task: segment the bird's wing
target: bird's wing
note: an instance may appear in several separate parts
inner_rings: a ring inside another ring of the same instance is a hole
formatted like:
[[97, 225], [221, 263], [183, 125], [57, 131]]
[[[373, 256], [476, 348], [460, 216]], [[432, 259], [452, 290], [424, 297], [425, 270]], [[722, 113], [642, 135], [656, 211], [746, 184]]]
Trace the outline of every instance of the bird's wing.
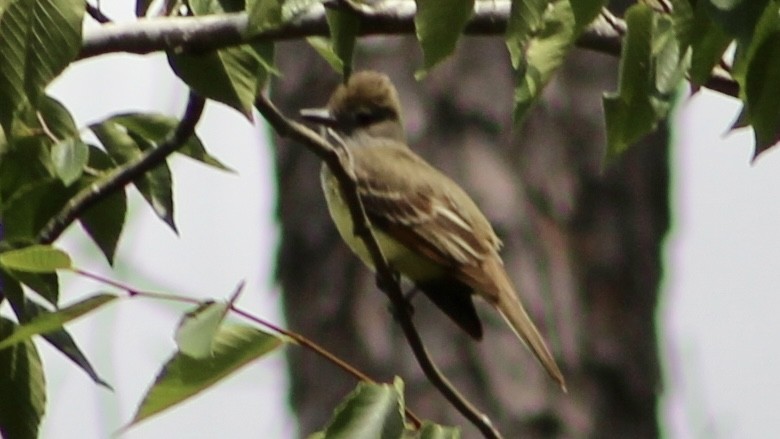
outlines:
[[[470, 198], [459, 186], [403, 145], [391, 144], [387, 145], [352, 149], [359, 192], [368, 216], [372, 223], [411, 249], [446, 267], [460, 267], [477, 266], [485, 258], [496, 253], [500, 243], [489, 224]], [[416, 174], [423, 174], [426, 178], [412, 178]], [[386, 149], [378, 155], [376, 149]], [[372, 176], [382, 175], [381, 181]]]

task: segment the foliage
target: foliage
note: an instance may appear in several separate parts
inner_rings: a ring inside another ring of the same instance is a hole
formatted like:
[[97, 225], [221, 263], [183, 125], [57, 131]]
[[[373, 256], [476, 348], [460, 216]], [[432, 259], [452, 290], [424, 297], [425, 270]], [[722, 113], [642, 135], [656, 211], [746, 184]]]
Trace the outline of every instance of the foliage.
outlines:
[[[117, 112], [87, 127], [99, 142], [94, 145], [76, 125], [66, 105], [46, 95], [46, 87], [69, 65], [79, 61], [86, 4], [84, 0], [0, 0], [0, 289], [0, 305], [7, 301], [15, 318], [0, 316], [0, 417], [0, 433], [9, 438], [36, 436], [46, 406], [45, 375], [34, 340], [41, 336], [99, 384], [106, 385], [64, 325], [118, 300], [115, 294], [86, 295], [70, 306], [60, 307], [57, 271], [76, 270], [70, 256], [50, 245], [76, 219], [112, 265], [127, 213], [127, 185], [112, 185], [123, 174], [145, 162], [166, 143], [175, 142], [180, 121], [167, 115]], [[756, 156], [776, 144], [780, 138], [780, 18], [780, 0], [671, 0], [664, 2], [638, 2], [626, 12], [617, 88], [603, 97], [607, 141], [605, 158], [610, 163], [665, 120], [682, 85], [689, 79], [695, 90], [717, 80], [736, 83], [735, 94], [744, 104], [742, 123], [755, 131]], [[188, 13], [196, 17], [247, 17], [237, 43], [203, 50], [176, 45], [164, 46], [172, 70], [201, 97], [224, 103], [250, 119], [256, 95], [262, 91], [270, 75], [280, 75], [273, 64], [274, 38], [284, 38], [282, 31], [322, 4], [315, 0], [191, 0], [188, 10], [173, 8], [169, 15]], [[208, 302], [184, 317], [176, 336], [180, 349], [161, 369], [130, 425], [187, 399], [288, 340], [248, 326], [224, 326], [233, 304]], [[564, 61], [596, 19], [611, 25], [619, 35], [623, 28], [601, 12], [606, 0], [513, 0], [507, 8], [506, 26], [493, 33], [504, 36], [517, 79], [513, 112], [515, 121], [520, 124]], [[393, 385], [361, 384], [337, 410], [331, 423], [315, 437], [456, 437], [458, 431], [428, 423], [414, 433], [403, 416], [402, 388], [399, 380]], [[414, 27], [425, 59], [417, 75], [421, 78], [454, 52], [474, 12], [485, 0], [432, 1], [417, 0]], [[332, 38], [308, 33], [310, 43], [339, 73], [349, 74], [358, 39], [374, 17], [386, 12], [356, 1], [330, 2], [323, 16]], [[164, 156], [131, 182], [164, 224], [175, 230], [171, 171]], [[197, 135], [189, 135], [176, 144], [176, 152], [222, 170], [229, 170], [207, 152]], [[97, 189], [103, 191], [76, 214], [75, 206]], [[138, 0], [134, 9], [139, 17], [147, 12], [151, 2]], [[733, 60], [726, 64], [723, 53], [733, 46]]]

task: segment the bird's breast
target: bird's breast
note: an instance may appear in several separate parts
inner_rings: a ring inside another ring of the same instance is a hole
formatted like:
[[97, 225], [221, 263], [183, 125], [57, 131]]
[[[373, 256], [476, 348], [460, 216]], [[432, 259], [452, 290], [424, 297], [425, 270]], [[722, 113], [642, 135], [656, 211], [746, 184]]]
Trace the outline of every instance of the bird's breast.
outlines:
[[[392, 268], [411, 280], [417, 282], [441, 277], [444, 272], [443, 268], [429, 259], [414, 252], [381, 230], [372, 227], [375, 237], [386, 259]], [[365, 265], [374, 270], [373, 260], [362, 239], [354, 234], [354, 224], [348, 207], [342, 197], [337, 180], [324, 164], [321, 171], [321, 181], [329, 212], [341, 237], [350, 248], [362, 261]]]

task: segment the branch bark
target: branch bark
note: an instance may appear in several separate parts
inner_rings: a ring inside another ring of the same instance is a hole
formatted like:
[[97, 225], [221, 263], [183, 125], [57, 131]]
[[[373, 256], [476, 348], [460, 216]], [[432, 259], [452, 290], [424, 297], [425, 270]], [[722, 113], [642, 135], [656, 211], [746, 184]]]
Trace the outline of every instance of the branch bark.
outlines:
[[[251, 28], [247, 13], [238, 13], [193, 17], [173, 17], [148, 19], [127, 23], [108, 23], [95, 30], [86, 29], [79, 60], [109, 53], [124, 52], [138, 54], [146, 54], [164, 50], [207, 51], [249, 42], [280, 41], [315, 36], [329, 36], [324, 5], [316, 3], [278, 27], [257, 30]], [[360, 16], [362, 20], [360, 30], [361, 36], [376, 35], [409, 35], [415, 32], [414, 17], [416, 9], [414, 0], [382, 1], [378, 7], [349, 7], [343, 2], [335, 2], [328, 7], [346, 9]], [[610, 14], [606, 11], [589, 26], [577, 42], [577, 47], [619, 57], [626, 26], [624, 21]], [[475, 10], [465, 28], [464, 33], [471, 36], [499, 36], [505, 34], [511, 2], [507, 0], [475, 2]], [[725, 71], [716, 70], [704, 87], [732, 96], [738, 96], [738, 85]]]

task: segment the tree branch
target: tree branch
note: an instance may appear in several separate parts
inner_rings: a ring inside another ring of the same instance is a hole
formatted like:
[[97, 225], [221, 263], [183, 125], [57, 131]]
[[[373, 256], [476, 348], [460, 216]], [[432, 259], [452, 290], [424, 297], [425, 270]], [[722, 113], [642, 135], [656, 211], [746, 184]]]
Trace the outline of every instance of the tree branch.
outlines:
[[337, 179], [353, 220], [355, 235], [361, 238], [369, 251], [376, 269], [377, 285], [390, 299], [395, 317], [402, 329], [417, 360], [428, 379], [445, 397], [448, 401], [482, 432], [486, 438], [501, 438], [501, 434], [494, 428], [488, 417], [473, 406], [449, 381], [435, 365], [414, 325], [397, 276], [387, 262], [371, 229], [361, 200], [359, 196], [353, 170], [349, 161], [348, 152], [342, 153], [315, 132], [304, 125], [287, 118], [264, 96], [259, 95], [255, 102], [256, 108], [279, 135], [301, 144], [322, 159]]
[[38, 234], [37, 242], [47, 244], [53, 242], [63, 233], [65, 229], [90, 207], [111, 194], [121, 189], [146, 172], [161, 164], [170, 155], [184, 145], [194, 133], [197, 124], [201, 117], [205, 104], [205, 99], [190, 91], [190, 93], [185, 112], [177, 128], [158, 147], [148, 150], [135, 160], [116, 169], [110, 176], [95, 183], [81, 190], [77, 195], [70, 199], [60, 212], [49, 221]]
[[[141, 20], [128, 23], [108, 23], [95, 30], [86, 29], [79, 59], [117, 52], [145, 54], [164, 50], [207, 51], [248, 42], [276, 41], [329, 35], [324, 6], [315, 2], [310, 8], [299, 13], [278, 27], [259, 30], [250, 29], [247, 13], [239, 13], [194, 17], [171, 17]], [[416, 9], [414, 0], [385, 0], [375, 7], [344, 1], [331, 1], [327, 7], [346, 9], [360, 16], [362, 20], [360, 28], [361, 35], [407, 35], [415, 33], [414, 16]], [[589, 26], [576, 43], [578, 47], [614, 56], [620, 56], [625, 26], [624, 21], [605, 12]], [[463, 32], [467, 35], [480, 36], [499, 36], [505, 34], [511, 2], [507, 0], [475, 2], [475, 9]], [[738, 96], [738, 85], [724, 70], [716, 70], [704, 86], [727, 95]]]

